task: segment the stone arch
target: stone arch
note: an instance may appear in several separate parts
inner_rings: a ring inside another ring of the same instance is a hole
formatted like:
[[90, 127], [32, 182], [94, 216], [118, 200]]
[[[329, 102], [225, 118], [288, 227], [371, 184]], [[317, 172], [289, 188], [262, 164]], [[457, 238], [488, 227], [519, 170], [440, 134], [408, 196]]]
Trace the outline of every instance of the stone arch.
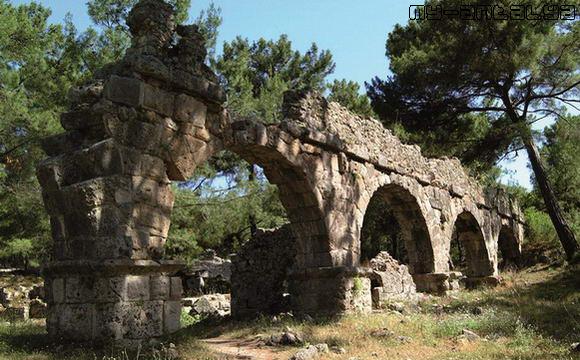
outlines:
[[286, 211], [290, 221], [290, 228], [296, 239], [296, 252], [295, 267], [301, 269], [317, 266], [331, 266], [331, 263], [321, 264], [319, 258], [317, 261], [317, 254], [330, 251], [328, 234], [326, 228], [324, 215], [304, 167], [296, 159], [292, 159], [283, 152], [274, 147], [256, 144], [246, 144], [248, 145], [231, 147], [230, 149], [245, 160], [261, 167], [269, 182], [278, 187], [280, 200]]
[[[435, 268], [433, 246], [425, 217], [417, 199], [407, 188], [401, 185], [391, 183], [379, 187], [373, 194], [368, 203], [365, 211], [372, 202], [380, 201], [391, 209], [394, 217], [399, 225], [404, 244], [408, 254], [410, 272], [413, 274], [421, 274], [433, 272]], [[365, 225], [363, 219], [363, 229]]]
[[475, 277], [484, 277], [494, 275], [494, 267], [490, 257], [481, 225], [473, 214], [468, 211], [464, 211], [457, 216], [455, 221], [453, 230], [454, 236], [458, 236], [460, 242], [465, 252], [465, 256], [467, 268], [465, 275], [470, 278]]

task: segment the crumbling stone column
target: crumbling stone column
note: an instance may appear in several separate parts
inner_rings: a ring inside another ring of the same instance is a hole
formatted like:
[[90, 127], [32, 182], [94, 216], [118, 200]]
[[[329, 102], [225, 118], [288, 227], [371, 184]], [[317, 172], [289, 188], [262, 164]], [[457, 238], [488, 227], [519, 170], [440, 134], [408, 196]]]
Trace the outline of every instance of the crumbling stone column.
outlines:
[[[66, 132], [44, 140], [44, 148], [50, 158], [39, 164], [37, 174], [42, 188], [45, 206], [50, 216], [54, 246], [52, 260], [44, 269], [48, 307], [47, 328], [50, 335], [71, 340], [115, 341], [132, 344], [171, 333], [179, 329], [182, 287], [180, 278], [172, 275], [181, 268], [181, 264], [163, 259], [174, 199], [169, 180], [184, 180], [189, 178], [197, 166], [223, 145], [213, 134], [223, 125], [225, 114], [221, 106], [225, 97], [214, 76], [204, 63], [205, 48], [195, 25], [175, 27], [172, 7], [160, 0], [141, 0], [129, 14], [128, 21], [133, 37], [132, 44], [123, 61], [103, 69], [92, 82], [70, 92], [71, 108], [61, 116], [61, 123]], [[178, 37], [177, 45], [172, 45], [173, 37]]]

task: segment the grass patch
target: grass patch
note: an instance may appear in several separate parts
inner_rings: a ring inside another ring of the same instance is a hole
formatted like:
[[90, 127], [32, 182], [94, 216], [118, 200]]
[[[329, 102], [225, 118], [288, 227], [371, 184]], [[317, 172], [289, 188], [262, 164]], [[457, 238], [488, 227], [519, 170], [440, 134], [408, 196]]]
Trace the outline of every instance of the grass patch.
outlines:
[[[338, 319], [318, 319], [311, 321], [303, 321], [291, 318], [274, 324], [268, 316], [246, 322], [192, 318], [184, 315], [183, 320], [190, 325], [171, 337], [182, 359], [219, 359], [204, 343], [201, 339], [220, 337], [231, 339], [253, 339], [259, 336], [265, 337], [289, 327], [301, 333], [308, 344], [324, 343], [345, 348], [346, 354], [327, 354], [326, 359], [349, 359], [353, 357], [360, 359], [512, 359], [533, 360], [556, 359], [580, 359], [580, 355], [569, 352], [570, 343], [580, 341], [580, 270], [539, 268], [519, 273], [504, 274], [504, 285], [498, 288], [459, 292], [452, 296], [431, 298], [421, 304], [419, 310], [402, 315], [397, 313], [378, 313], [346, 316]], [[33, 360], [48, 359], [133, 360], [135, 354], [124, 354], [112, 349], [98, 351], [52, 344], [47, 340], [43, 327], [34, 323], [21, 323], [13, 325], [0, 324], [0, 359]], [[468, 341], [461, 337], [464, 328], [481, 335], [480, 340]], [[295, 352], [296, 348], [276, 348], [277, 358], [284, 359]], [[161, 360], [150, 354], [138, 358]]]

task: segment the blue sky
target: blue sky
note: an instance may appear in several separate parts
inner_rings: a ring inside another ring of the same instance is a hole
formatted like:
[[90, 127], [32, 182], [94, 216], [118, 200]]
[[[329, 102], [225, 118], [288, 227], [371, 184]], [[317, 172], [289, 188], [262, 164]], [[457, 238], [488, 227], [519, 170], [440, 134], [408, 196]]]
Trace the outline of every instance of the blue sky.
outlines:
[[[275, 39], [286, 33], [296, 49], [303, 51], [310, 47], [312, 42], [316, 42], [320, 49], [327, 49], [332, 52], [337, 68], [330, 78], [347, 79], [356, 81], [364, 88], [364, 82], [375, 76], [386, 77], [388, 69], [388, 62], [385, 56], [385, 43], [387, 35], [397, 23], [407, 23], [409, 5], [421, 3], [423, 1], [383, 0], [364, 0], [364, 5], [360, 2], [349, 0], [214, 0], [215, 5], [222, 9], [223, 22], [218, 41], [218, 51], [222, 42], [231, 40], [239, 35], [253, 40], [262, 37], [269, 39]], [[85, 1], [71, 0], [40, 0], [39, 2], [53, 10], [52, 22], [61, 22], [67, 12], [70, 12], [77, 27], [82, 30], [91, 24], [86, 11]], [[502, 182], [515, 182], [530, 189], [529, 172], [526, 153], [522, 151], [513, 160], [501, 162], [508, 173], [502, 177]], [[192, 0], [190, 20], [196, 19], [200, 11], [210, 6], [211, 0]], [[549, 122], [540, 122], [534, 127], [539, 128], [546, 126]], [[16, 4], [30, 2], [26, 0], [12, 0]]]

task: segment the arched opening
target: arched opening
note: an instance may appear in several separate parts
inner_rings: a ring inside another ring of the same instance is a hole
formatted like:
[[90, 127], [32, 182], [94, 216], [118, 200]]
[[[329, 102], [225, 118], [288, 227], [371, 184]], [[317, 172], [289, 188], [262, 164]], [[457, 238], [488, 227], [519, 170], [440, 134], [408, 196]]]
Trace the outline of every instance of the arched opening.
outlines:
[[425, 219], [414, 196], [407, 190], [400, 185], [390, 184], [382, 187], [373, 194], [366, 211], [361, 232], [361, 259], [363, 263], [373, 258], [381, 251], [386, 251], [394, 258], [400, 262], [409, 266], [411, 274], [419, 274], [433, 272], [434, 268], [433, 250]]
[[302, 269], [311, 267], [332, 266], [329, 258], [327, 263], [320, 260], [325, 257], [319, 255], [328, 253], [330, 249], [323, 215], [313, 191], [309, 183], [304, 169], [292, 163], [282, 154], [274, 149], [256, 145], [249, 145], [241, 149], [233, 150], [245, 160], [261, 167], [268, 181], [278, 187], [279, 198], [287, 214], [291, 230], [296, 239], [296, 268]]
[[456, 220], [452, 237], [452, 245], [450, 257], [452, 261], [452, 270], [462, 271], [468, 277], [481, 277], [493, 275], [493, 265], [489, 257], [482, 230], [481, 229], [475, 217], [469, 212], [465, 211], [458, 216]]
[[175, 202], [171, 218], [171, 226], [166, 249], [170, 257], [179, 257], [186, 260], [199, 257], [204, 250], [212, 249], [218, 257], [226, 258], [235, 252], [256, 233], [258, 228], [269, 229], [278, 228], [288, 222], [288, 217], [284, 208], [279, 199], [279, 190], [277, 186], [269, 182], [262, 168], [257, 165], [245, 161], [230, 151], [224, 150], [213, 155], [204, 163], [196, 169], [192, 177], [187, 181], [174, 183]]
[[517, 267], [520, 254], [519, 245], [515, 235], [512, 228], [508, 226], [503, 225], [500, 230], [498, 241], [498, 266], [501, 270], [505, 270], [511, 268]]
[[365, 264], [378, 255], [382, 251], [386, 251], [395, 259], [401, 263], [408, 264], [409, 262], [407, 251], [403, 240], [401, 237], [401, 229], [391, 209], [383, 201], [377, 200], [371, 200], [367, 208], [361, 232], [361, 263]]
[[[293, 163], [282, 153], [270, 147], [249, 144], [242, 147], [230, 149], [229, 153], [234, 153], [247, 162], [240, 171], [244, 178], [255, 176], [257, 184], [234, 193], [232, 197], [223, 199], [207, 215], [204, 221], [213, 221], [223, 228], [244, 222], [247, 226], [239, 226], [229, 232], [236, 236], [219, 241], [221, 255], [226, 256], [236, 253], [232, 258], [231, 293], [231, 303], [232, 315], [239, 317], [251, 316], [262, 313], [289, 311], [289, 284], [288, 273], [290, 269], [302, 269], [313, 266], [324, 266], [319, 259], [324, 258], [319, 253], [328, 253], [328, 242], [322, 213], [302, 167]], [[238, 209], [243, 219], [228, 219], [231, 210], [223, 207], [237, 207], [236, 199], [247, 197], [258, 192], [259, 198], [266, 196], [261, 203], [246, 203], [246, 206], [254, 207], [253, 211]], [[262, 214], [275, 202], [280, 209], [274, 209], [278, 219], [272, 219]], [[179, 207], [175, 209], [179, 217]], [[264, 276], [264, 271], [268, 271], [268, 276]]]

